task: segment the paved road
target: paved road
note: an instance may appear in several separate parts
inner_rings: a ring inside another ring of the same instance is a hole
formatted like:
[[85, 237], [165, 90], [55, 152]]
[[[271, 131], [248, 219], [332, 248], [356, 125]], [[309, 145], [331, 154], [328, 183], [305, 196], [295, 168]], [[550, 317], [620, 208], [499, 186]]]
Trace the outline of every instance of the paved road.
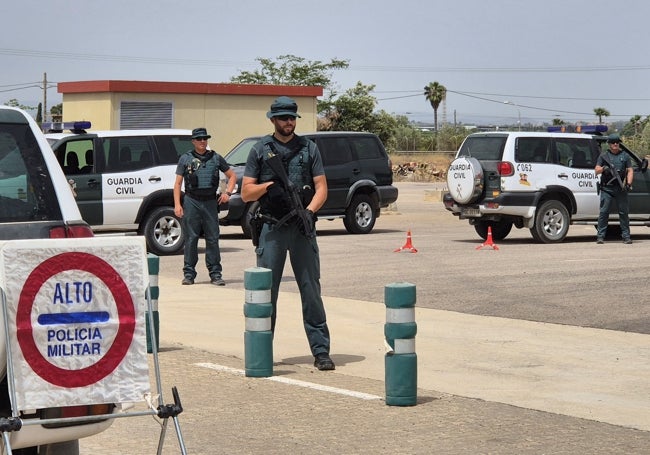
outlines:
[[[290, 269], [286, 271], [274, 349], [274, 376], [269, 379], [243, 378], [243, 270], [254, 265], [252, 246], [235, 228], [223, 228], [222, 247], [227, 288], [211, 288], [203, 269], [193, 288], [180, 286], [181, 257], [161, 257], [160, 289], [161, 349], [159, 354], [165, 402], [171, 402], [169, 389], [177, 385], [186, 411], [178, 418], [189, 454], [298, 453], [479, 454], [599, 453], [646, 454], [650, 443], [650, 361], [644, 266], [650, 231], [633, 227], [634, 246], [614, 242], [596, 247], [592, 227], [572, 226], [568, 240], [560, 245], [534, 245], [527, 231], [515, 231], [495, 249], [476, 249], [482, 242], [466, 222], [457, 221], [428, 196], [433, 185], [402, 183], [397, 207], [381, 216], [372, 235], [347, 236], [340, 220], [319, 222], [319, 241], [322, 257], [322, 285], [332, 332], [336, 372], [318, 372], [312, 367], [300, 321], [296, 290]], [[404, 281], [417, 285], [418, 404], [413, 407], [393, 407], [384, 405], [383, 360], [384, 285]], [[118, 419], [110, 430], [81, 442], [83, 454], [155, 453], [161, 426], [151, 417]], [[169, 423], [163, 454], [179, 453], [174, 426]], [[409, 229], [417, 253], [393, 252], [405, 243]]]
[[[650, 228], [632, 227], [634, 245], [623, 245], [619, 240], [596, 246], [594, 227], [573, 225], [565, 242], [553, 245], [534, 243], [527, 229], [514, 229], [507, 239], [498, 242], [499, 250], [475, 249], [483, 242], [466, 221], [459, 221], [443, 208], [441, 203], [426, 198], [439, 184], [399, 183], [400, 195], [395, 208], [381, 215], [372, 234], [357, 236], [347, 235], [341, 220], [318, 221], [322, 268], [322, 290], [326, 296], [383, 302], [384, 286], [389, 283], [406, 281], [417, 285], [418, 306], [474, 314], [646, 333], [650, 333], [650, 311], [646, 302], [646, 286], [650, 253]], [[243, 288], [242, 270], [255, 265], [252, 247], [236, 227], [224, 227], [222, 239], [224, 272], [229, 287]], [[180, 276], [182, 257], [163, 258], [163, 273], [171, 277]], [[405, 245], [408, 229], [417, 253], [394, 253], [395, 249]], [[292, 272], [287, 265], [283, 290], [297, 292]], [[202, 268], [198, 279], [208, 279]]]

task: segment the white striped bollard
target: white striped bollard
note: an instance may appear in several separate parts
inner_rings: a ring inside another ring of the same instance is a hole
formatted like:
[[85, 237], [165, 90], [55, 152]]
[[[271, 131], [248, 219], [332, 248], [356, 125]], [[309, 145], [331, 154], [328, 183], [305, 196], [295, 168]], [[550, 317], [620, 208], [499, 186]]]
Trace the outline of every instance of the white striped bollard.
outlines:
[[245, 377], [270, 377], [273, 373], [273, 335], [271, 329], [271, 323], [272, 307], [271, 298], [272, 270], [259, 267], [245, 269], [244, 279], [245, 289], [245, 301], [244, 305], [245, 327], [244, 341], [245, 345]]
[[159, 314], [158, 310], [159, 288], [159, 257], [148, 252], [147, 259], [149, 278], [149, 288], [151, 303], [152, 317], [154, 328], [150, 327], [150, 319], [147, 314], [146, 321], [146, 339], [147, 353], [153, 353], [153, 349], [150, 331], [153, 330], [153, 335], [155, 338], [156, 353], [159, 351]]
[[414, 284], [406, 283], [393, 283], [385, 286], [386, 323], [384, 327], [384, 334], [387, 342], [393, 350], [385, 355], [385, 374], [386, 404], [396, 406], [412, 406], [417, 404], [417, 356], [415, 352], [415, 338], [417, 330], [415, 319], [416, 288]]

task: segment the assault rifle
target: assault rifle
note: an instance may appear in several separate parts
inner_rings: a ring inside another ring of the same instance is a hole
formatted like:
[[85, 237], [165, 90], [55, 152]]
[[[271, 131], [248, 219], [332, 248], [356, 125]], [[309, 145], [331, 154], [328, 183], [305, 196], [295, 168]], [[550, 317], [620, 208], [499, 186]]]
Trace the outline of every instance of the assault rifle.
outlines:
[[290, 212], [279, 220], [277, 225], [281, 225], [294, 216], [298, 218], [300, 225], [302, 231], [307, 238], [311, 238], [315, 237], [315, 228], [313, 216], [313, 212], [310, 216], [303, 207], [300, 195], [297, 188], [289, 179], [281, 159], [279, 155], [270, 151], [266, 162], [278, 178], [288, 194], [288, 199], [290, 206]]
[[[626, 184], [623, 182], [619, 172], [613, 165], [609, 159], [606, 153], [602, 155], [603, 161], [608, 165], [609, 169], [608, 174], [612, 174], [615, 176], [607, 182], [602, 182], [603, 186], [611, 183], [615, 179], [620, 186], [621, 190], [626, 191]], [[608, 169], [603, 169], [603, 177], [605, 173], [605, 171]]]

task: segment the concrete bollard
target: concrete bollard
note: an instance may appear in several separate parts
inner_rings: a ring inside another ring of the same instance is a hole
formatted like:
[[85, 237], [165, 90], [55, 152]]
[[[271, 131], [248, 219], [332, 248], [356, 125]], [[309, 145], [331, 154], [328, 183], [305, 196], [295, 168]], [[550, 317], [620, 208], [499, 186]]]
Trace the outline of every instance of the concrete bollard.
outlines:
[[272, 270], [259, 267], [245, 269], [244, 281], [245, 287], [245, 301], [244, 305], [245, 327], [244, 341], [245, 345], [245, 377], [270, 377], [273, 373], [273, 335], [271, 329], [271, 316], [273, 311], [271, 301]]
[[386, 323], [384, 327], [384, 333], [387, 343], [392, 349], [385, 355], [385, 374], [386, 404], [396, 406], [412, 406], [417, 404], [417, 356], [415, 352], [415, 337], [417, 330], [415, 318], [416, 288], [414, 284], [406, 283], [393, 283], [385, 286]]
[[[153, 331], [154, 329], [155, 344], [157, 349], [156, 352], [159, 352], [159, 314], [158, 310], [159, 288], [159, 257], [153, 254], [149, 253], [147, 255], [147, 260], [149, 276], [149, 284], [153, 323], [154, 324]], [[147, 353], [153, 353], [153, 347], [151, 341], [150, 331], [151, 331], [149, 315], [147, 313], [146, 322], [146, 337]]]

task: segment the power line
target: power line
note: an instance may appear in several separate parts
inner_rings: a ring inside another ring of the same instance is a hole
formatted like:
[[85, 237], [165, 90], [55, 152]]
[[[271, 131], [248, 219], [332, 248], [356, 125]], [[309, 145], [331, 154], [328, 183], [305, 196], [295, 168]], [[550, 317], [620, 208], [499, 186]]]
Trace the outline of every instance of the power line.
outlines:
[[[615, 101], [634, 102], [632, 101], [646, 102], [650, 101], [650, 98], [597, 98], [577, 97], [555, 96], [542, 96], [528, 95], [510, 94], [490, 93], [474, 92], [462, 90], [463, 91], [457, 91], [447, 90], [450, 92], [464, 94], [490, 96], [497, 96], [507, 98], [513, 98], [540, 99], [553, 100], [590, 101]], [[412, 97], [422, 95], [423, 91], [418, 91], [409, 90], [405, 91], [375, 91], [375, 93], [417, 93], [413, 95], [407, 95], [390, 98], [382, 98], [385, 99], [395, 99]]]
[[[350, 65], [348, 69], [357, 71], [380, 72], [441, 73], [449, 72], [486, 73], [555, 73], [578, 72], [610, 72], [633, 71], [650, 71], [650, 66], [646, 65], [639, 66], [629, 65], [578, 67], [433, 67], [411, 66], [390, 66]], [[159, 64], [175, 64], [205, 66], [248, 66], [257, 65], [259, 62], [224, 60], [186, 59], [182, 58], [159, 58], [146, 56], [74, 53], [55, 51], [50, 51], [23, 49], [0, 48], [0, 54], [27, 57], [79, 60], [128, 62]]]
[[62, 60], [110, 61], [114, 62], [135, 63], [166, 64], [193, 65], [198, 66], [232, 66], [239, 65], [246, 66], [256, 64], [252, 62], [243, 62], [223, 60], [206, 60], [186, 59], [160, 58], [137, 56], [73, 53], [44, 51], [36, 50], [0, 48], [0, 55], [11, 55], [23, 57], [48, 58]]
[[[536, 99], [582, 101], [636, 101], [637, 99], [632, 100], [624, 99], [613, 99], [562, 97], [553, 97], [533, 96], [519, 95], [497, 94], [488, 94], [473, 92], [464, 92], [447, 89], [447, 93], [453, 93], [458, 95], [494, 103], [503, 104], [503, 99], [514, 98], [523, 98]], [[569, 114], [585, 116], [593, 116], [594, 112], [581, 112], [571, 111], [554, 108], [547, 108], [520, 104], [516, 103], [518, 107], [534, 110], [552, 112], [559, 114]], [[414, 94], [392, 97], [382, 98], [378, 98], [377, 101], [384, 101], [424, 96], [421, 90]], [[631, 114], [619, 114], [617, 115], [611, 115], [608, 117], [620, 117], [624, 118], [633, 116]], [[486, 96], [498, 96], [503, 98], [499, 100], [484, 97]], [[414, 93], [414, 91], [394, 92], [381, 92], [384, 93]], [[641, 101], [650, 101], [646, 99]]]
[[[25, 86], [14, 88], [2, 90], [0, 90], [0, 94], [1, 93], [16, 91], [32, 88], [37, 88], [41, 89], [43, 88], [39, 85], [28, 85], [30, 86]], [[50, 88], [52, 87], [47, 87]]]
[[0, 88], [12, 87], [16, 87], [23, 86], [29, 84], [39, 84], [40, 82], [41, 81], [37, 81], [33, 82], [29, 82], [16, 84], [0, 85]]

